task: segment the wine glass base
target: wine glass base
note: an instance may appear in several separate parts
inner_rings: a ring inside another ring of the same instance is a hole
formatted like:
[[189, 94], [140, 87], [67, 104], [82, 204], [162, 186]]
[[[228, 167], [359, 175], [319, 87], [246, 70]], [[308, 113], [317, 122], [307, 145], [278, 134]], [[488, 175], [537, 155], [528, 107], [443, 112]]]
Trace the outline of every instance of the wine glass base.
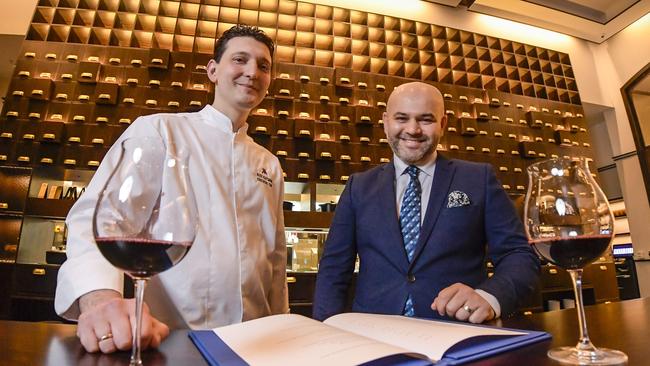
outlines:
[[576, 347], [566, 347], [560, 347], [549, 350], [547, 354], [549, 358], [550, 358], [564, 364], [577, 365], [617, 365], [624, 364], [629, 360], [626, 354], [620, 351], [604, 348], [599, 348], [592, 351], [579, 351]]

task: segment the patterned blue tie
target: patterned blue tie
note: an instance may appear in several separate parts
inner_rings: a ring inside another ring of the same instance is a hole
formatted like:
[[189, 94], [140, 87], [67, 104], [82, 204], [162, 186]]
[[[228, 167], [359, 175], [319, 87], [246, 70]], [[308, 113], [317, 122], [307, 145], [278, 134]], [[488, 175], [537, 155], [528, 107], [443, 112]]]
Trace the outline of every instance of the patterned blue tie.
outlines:
[[[400, 223], [405, 249], [409, 262], [412, 261], [416, 246], [420, 233], [421, 209], [421, 187], [418, 178], [419, 169], [411, 164], [406, 170], [410, 177], [409, 183], [404, 194], [400, 211]], [[415, 316], [411, 294], [408, 295], [403, 314], [407, 316]]]

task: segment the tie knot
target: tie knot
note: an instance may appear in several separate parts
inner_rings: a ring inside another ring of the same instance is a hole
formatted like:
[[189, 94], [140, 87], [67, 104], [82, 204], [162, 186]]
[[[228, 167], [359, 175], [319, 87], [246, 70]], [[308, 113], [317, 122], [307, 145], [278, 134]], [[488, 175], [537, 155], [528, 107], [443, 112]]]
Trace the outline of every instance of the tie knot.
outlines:
[[413, 165], [409, 165], [406, 170], [410, 177], [413, 178], [418, 178], [419, 168]]

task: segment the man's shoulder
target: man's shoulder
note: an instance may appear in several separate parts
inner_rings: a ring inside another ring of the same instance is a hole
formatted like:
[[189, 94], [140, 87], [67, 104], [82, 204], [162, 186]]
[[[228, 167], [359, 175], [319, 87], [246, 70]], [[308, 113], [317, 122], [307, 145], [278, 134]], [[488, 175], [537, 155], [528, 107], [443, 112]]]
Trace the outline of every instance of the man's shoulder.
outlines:
[[263, 165], [270, 167], [274, 167], [278, 172], [281, 176], [283, 170], [280, 162], [279, 158], [270, 151], [265, 147], [259, 144], [248, 134], [245, 139], [246, 146], [247, 146], [246, 150], [248, 151], [247, 155], [252, 158], [256, 161], [263, 162]]
[[445, 163], [449, 164], [453, 166], [457, 169], [471, 171], [479, 171], [489, 169], [491, 165], [487, 163], [482, 162], [478, 162], [460, 159], [454, 158], [443, 158], [445, 159], [438, 162], [439, 163]]
[[384, 173], [386, 169], [391, 169], [393, 162], [389, 163], [386, 163], [361, 172], [353, 173], [351, 178], [357, 183], [361, 184], [370, 182], [371, 183], [376, 183], [376, 181], [381, 174]]
[[197, 119], [200, 114], [199, 110], [192, 112], [164, 112], [146, 115], [141, 118], [146, 118], [164, 120], [170, 120], [189, 119], [187, 118], [193, 119]]
[[247, 135], [245, 140], [248, 145], [250, 145], [251, 148], [254, 153], [267, 159], [269, 159], [279, 161], [279, 160], [276, 155], [275, 155], [269, 150], [265, 147], [256, 142], [250, 135]]
[[179, 112], [175, 113], [163, 112], [140, 116], [134, 122], [134, 124], [144, 124], [146, 123], [155, 125], [160, 124], [189, 123], [194, 120], [198, 120], [199, 112]]

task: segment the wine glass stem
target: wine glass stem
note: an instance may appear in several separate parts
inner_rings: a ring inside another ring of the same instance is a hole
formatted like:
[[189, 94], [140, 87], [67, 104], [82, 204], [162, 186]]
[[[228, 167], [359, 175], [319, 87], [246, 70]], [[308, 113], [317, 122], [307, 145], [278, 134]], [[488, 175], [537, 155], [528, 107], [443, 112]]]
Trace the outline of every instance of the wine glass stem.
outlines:
[[572, 279], [576, 302], [576, 310], [578, 315], [579, 331], [580, 329], [579, 341], [576, 347], [579, 351], [595, 351], [596, 349], [589, 339], [586, 320], [582, 290], [582, 279], [583, 269], [568, 270], [568, 271]]
[[144, 292], [147, 280], [142, 278], [134, 279], [136, 307], [136, 319], [133, 334], [132, 353], [130, 362], [130, 366], [138, 366], [142, 365], [141, 356], [141, 328], [142, 322], [143, 300]]

